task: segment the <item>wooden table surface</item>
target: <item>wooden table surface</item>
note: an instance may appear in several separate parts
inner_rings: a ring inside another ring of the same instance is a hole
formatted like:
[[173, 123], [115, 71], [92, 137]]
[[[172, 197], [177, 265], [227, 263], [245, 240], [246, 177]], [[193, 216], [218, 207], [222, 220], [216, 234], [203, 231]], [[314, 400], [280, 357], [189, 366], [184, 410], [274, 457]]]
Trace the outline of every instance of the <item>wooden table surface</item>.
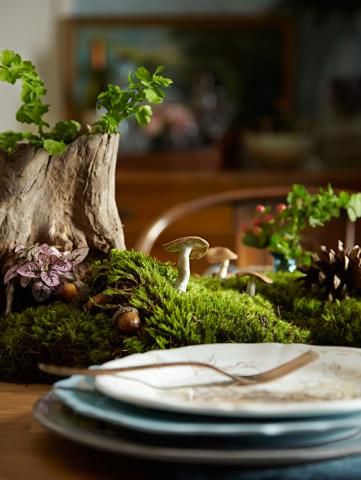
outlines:
[[[349, 467], [341, 460], [341, 466], [329, 466], [327, 462], [272, 469], [261, 468], [254, 470], [237, 467], [197, 466], [189, 466], [139, 460], [133, 460], [82, 446], [47, 431], [32, 418], [32, 408], [37, 399], [49, 391], [50, 386], [42, 385], [23, 385], [0, 382], [0, 480], [116, 480], [227, 480], [247, 480], [285, 479], [292, 478], [312, 480], [318, 478], [325, 478], [333, 480], [361, 479], [361, 467], [357, 457], [351, 458]], [[331, 471], [335, 475], [329, 475]]]
[[48, 391], [50, 387], [45, 385], [25, 385], [0, 383], [0, 480], [79, 480], [108, 479], [135, 480], [167, 478], [176, 478], [176, 466], [136, 460], [131, 461], [121, 457], [90, 449], [76, 444], [47, 431], [36, 422], [32, 415], [32, 407], [36, 400]]

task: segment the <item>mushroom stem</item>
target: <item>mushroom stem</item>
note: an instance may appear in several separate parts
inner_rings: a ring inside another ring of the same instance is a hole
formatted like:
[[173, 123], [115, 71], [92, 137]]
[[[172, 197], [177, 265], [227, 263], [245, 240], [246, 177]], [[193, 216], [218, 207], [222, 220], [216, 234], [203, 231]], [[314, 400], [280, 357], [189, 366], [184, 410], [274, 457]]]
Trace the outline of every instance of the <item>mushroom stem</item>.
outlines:
[[182, 292], [186, 292], [187, 287], [190, 276], [190, 254], [192, 250], [192, 247], [188, 245], [184, 245], [179, 255], [177, 266], [178, 270], [178, 276], [175, 285], [176, 290]]
[[255, 296], [256, 292], [256, 283], [254, 279], [252, 278], [250, 278], [247, 284], [247, 292], [251, 297]]
[[219, 272], [219, 276], [221, 279], [225, 279], [227, 277], [229, 265], [231, 260], [227, 259], [222, 262]]
[[243, 271], [245, 272], [240, 272], [236, 274], [239, 277], [246, 276], [250, 276], [249, 280], [247, 284], [247, 293], [251, 296], [255, 296], [256, 292], [256, 279], [257, 279], [266, 284], [272, 284], [273, 282], [271, 278], [264, 274], [252, 271]]

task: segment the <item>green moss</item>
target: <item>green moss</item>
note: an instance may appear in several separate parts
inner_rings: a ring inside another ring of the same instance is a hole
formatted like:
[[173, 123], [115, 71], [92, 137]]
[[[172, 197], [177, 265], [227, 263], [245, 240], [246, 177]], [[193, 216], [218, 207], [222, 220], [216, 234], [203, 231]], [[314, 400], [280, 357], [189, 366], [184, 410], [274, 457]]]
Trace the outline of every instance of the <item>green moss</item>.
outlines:
[[[361, 301], [353, 299], [333, 303], [323, 302], [309, 296], [298, 279], [299, 274], [278, 273], [272, 275], [274, 282], [271, 286], [257, 284], [257, 296], [251, 297], [245, 293], [247, 279], [234, 277], [224, 280], [213, 278], [191, 278], [187, 293], [179, 293], [173, 287], [177, 273], [172, 265], [161, 263], [140, 253], [113, 251], [109, 259], [94, 265], [92, 284], [93, 292], [103, 291], [109, 295], [109, 303], [95, 313], [86, 313], [78, 306], [60, 303], [32, 308], [0, 319], [0, 376], [4, 379], [32, 381], [44, 379], [37, 370], [37, 362], [46, 362], [72, 366], [85, 366], [99, 363], [130, 353], [204, 343], [227, 342], [305, 342], [319, 344], [361, 346]], [[131, 337], [123, 337], [113, 325], [112, 316], [118, 304], [135, 306], [139, 311], [143, 326], [140, 335]]]
[[143, 336], [126, 341], [129, 351], [142, 351], [157, 348], [168, 348], [192, 344], [224, 342], [301, 342], [306, 340], [308, 334], [297, 327], [279, 319], [275, 313], [272, 305], [260, 297], [252, 299], [246, 294], [241, 294], [231, 290], [212, 292], [206, 289], [190, 287], [187, 295], [171, 291], [171, 295], [163, 296], [164, 292], [151, 292], [158, 297], [159, 304], [153, 310], [146, 320]]
[[37, 362], [57, 363], [61, 365], [80, 366], [101, 363], [121, 354], [121, 336], [115, 331], [112, 323], [108, 316], [101, 312], [93, 315], [87, 313], [74, 306], [55, 302], [52, 306], [40, 306], [36, 308], [30, 308], [20, 313], [13, 314], [1, 319], [0, 328], [0, 375], [2, 379], [22, 380], [27, 381], [38, 380], [43, 376], [38, 373]]
[[361, 301], [353, 298], [334, 302], [323, 302], [313, 299], [301, 298], [295, 300], [294, 308], [294, 312], [297, 324], [307, 326], [310, 330], [312, 343], [319, 344], [357, 347], [361, 347]]

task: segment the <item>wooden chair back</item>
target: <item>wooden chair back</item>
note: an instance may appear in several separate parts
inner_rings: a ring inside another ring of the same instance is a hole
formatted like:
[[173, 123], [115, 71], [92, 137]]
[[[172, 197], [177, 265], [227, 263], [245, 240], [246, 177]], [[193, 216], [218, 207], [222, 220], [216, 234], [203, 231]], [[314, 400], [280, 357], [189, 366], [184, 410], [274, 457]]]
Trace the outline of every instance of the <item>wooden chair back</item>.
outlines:
[[[201, 197], [187, 202], [181, 203], [165, 211], [148, 226], [137, 239], [134, 249], [146, 253], [151, 253], [154, 246], [161, 234], [169, 227], [176, 222], [180, 220], [204, 210], [226, 205], [230, 206], [232, 219], [233, 248], [239, 256], [240, 261], [238, 262], [240, 266], [245, 265], [250, 263], [249, 255], [245, 255], [244, 251], [250, 248], [242, 245], [242, 238], [243, 234], [242, 227], [247, 220], [245, 213], [248, 209], [248, 218], [250, 217], [249, 212], [254, 213], [254, 207], [259, 203], [267, 204], [280, 202], [285, 200], [290, 190], [290, 186], [278, 186], [276, 187], [267, 187], [236, 190], [213, 194]], [[345, 229], [339, 238], [343, 239], [347, 248], [352, 248], [355, 242], [355, 224], [346, 219], [343, 223], [343, 228]], [[265, 258], [264, 253], [259, 255], [256, 261], [257, 255], [252, 258], [251, 263], [270, 263]], [[308, 187], [308, 191], [315, 192], [320, 189], [316, 187]], [[184, 232], [184, 235], [193, 234], [197, 234], [197, 232]]]

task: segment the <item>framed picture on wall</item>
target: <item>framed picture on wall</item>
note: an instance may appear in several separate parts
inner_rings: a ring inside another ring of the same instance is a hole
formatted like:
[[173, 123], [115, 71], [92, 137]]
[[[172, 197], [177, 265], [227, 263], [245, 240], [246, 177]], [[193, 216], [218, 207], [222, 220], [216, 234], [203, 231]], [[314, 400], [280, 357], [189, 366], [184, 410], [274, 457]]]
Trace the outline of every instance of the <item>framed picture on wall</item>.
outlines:
[[164, 75], [171, 77], [175, 83], [167, 92], [167, 102], [154, 108], [154, 117], [150, 125], [142, 132], [131, 122], [125, 122], [122, 126], [122, 148], [128, 151], [181, 150], [191, 149], [221, 141], [234, 129], [271, 127], [283, 111], [292, 109], [294, 72], [293, 29], [288, 19], [280, 18], [257, 17], [201, 17], [74, 18], [64, 21], [62, 28], [64, 77], [63, 88], [67, 117], [78, 118], [85, 123], [90, 123], [97, 117], [96, 102], [97, 96], [110, 82], [125, 86], [129, 72], [142, 65], [153, 71], [158, 65], [164, 65]]

